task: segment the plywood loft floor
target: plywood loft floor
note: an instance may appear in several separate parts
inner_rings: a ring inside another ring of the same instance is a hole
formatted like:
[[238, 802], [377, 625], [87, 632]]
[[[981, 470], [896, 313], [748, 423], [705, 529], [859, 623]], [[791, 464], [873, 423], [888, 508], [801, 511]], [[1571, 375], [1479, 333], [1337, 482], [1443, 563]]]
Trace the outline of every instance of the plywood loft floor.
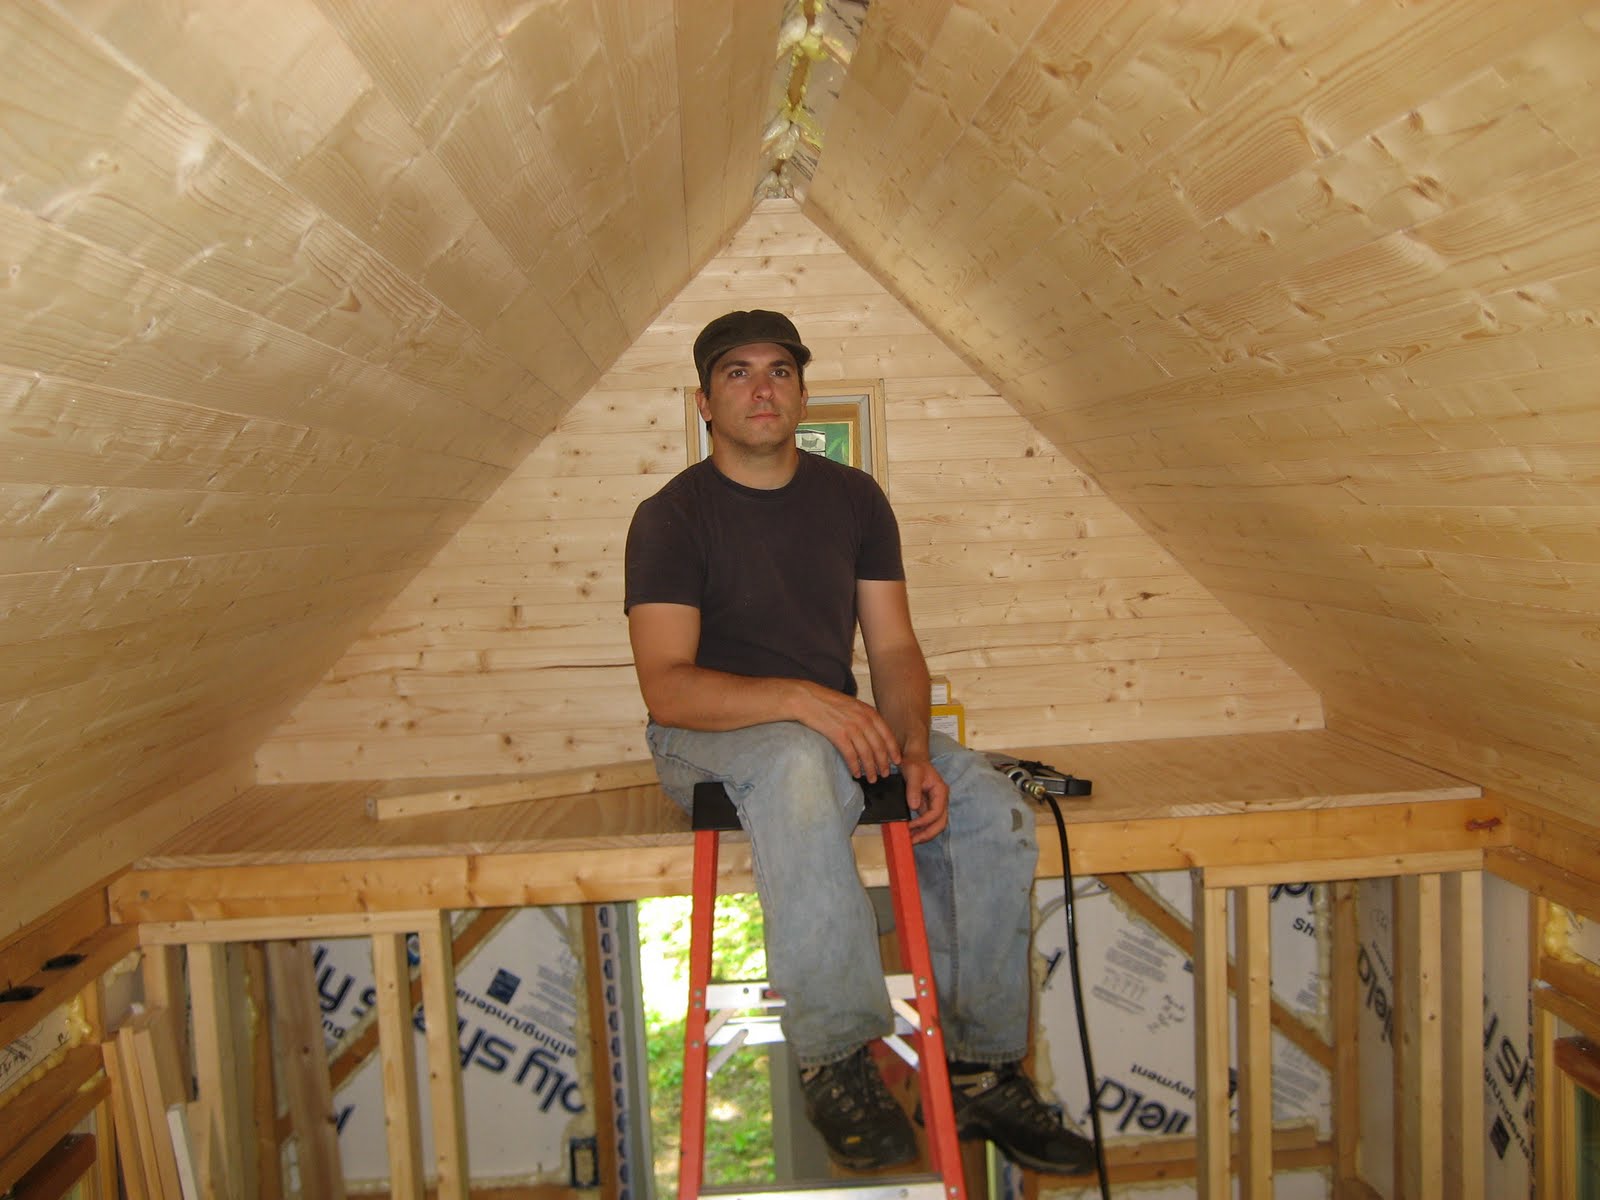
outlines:
[[[117, 919], [190, 920], [280, 913], [489, 906], [626, 899], [688, 890], [691, 835], [684, 815], [654, 786], [381, 822], [365, 814], [367, 796], [420, 790], [416, 783], [387, 781], [256, 786], [139, 862], [111, 891]], [[1294, 864], [1485, 848], [1499, 842], [1500, 805], [1472, 785], [1332, 732], [1309, 731], [1035, 748], [1023, 752], [1095, 783], [1092, 800], [1063, 802], [1077, 872], [1113, 872]], [[723, 875], [729, 887], [748, 880], [748, 848], [729, 845]], [[874, 883], [882, 865], [877, 839], [863, 836], [857, 843], [864, 876]], [[1052, 832], [1041, 827], [1040, 874], [1060, 874], [1060, 859]]]

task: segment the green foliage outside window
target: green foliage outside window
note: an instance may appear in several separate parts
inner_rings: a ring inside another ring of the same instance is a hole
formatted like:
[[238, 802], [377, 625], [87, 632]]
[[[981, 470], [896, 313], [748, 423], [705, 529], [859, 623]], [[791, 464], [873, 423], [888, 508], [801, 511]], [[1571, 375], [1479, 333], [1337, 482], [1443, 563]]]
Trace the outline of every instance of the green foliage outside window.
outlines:
[[[641, 901], [638, 906], [639, 938], [648, 1062], [652, 1152], [657, 1198], [676, 1195], [683, 1073], [682, 1064], [691, 906], [688, 896]], [[775, 1176], [771, 1123], [771, 1099], [766, 1048], [756, 1047], [738, 1050], [708, 1086], [707, 1182], [711, 1184], [772, 1182]], [[751, 894], [718, 897], [713, 978], [732, 981], [766, 978], [762, 923], [758, 899]]]

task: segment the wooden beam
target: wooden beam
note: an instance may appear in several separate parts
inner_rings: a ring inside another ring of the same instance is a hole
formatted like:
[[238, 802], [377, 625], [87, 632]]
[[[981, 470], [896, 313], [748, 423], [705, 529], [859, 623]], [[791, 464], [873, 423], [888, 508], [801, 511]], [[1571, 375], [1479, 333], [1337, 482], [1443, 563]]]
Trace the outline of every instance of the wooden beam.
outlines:
[[21, 985], [42, 971], [46, 962], [56, 956], [71, 951], [107, 924], [106, 897], [102, 886], [83, 891], [0, 943], [0, 989]]
[[1335, 1151], [1334, 1176], [1336, 1188], [1342, 1188], [1357, 1178], [1359, 1169], [1360, 1107], [1360, 1067], [1359, 1022], [1361, 1003], [1358, 963], [1360, 946], [1355, 882], [1337, 881], [1331, 884], [1330, 1002], [1334, 1056], [1331, 1077], [1332, 1136]]
[[232, 1196], [232, 1181], [241, 1178], [245, 1161], [244, 1144], [247, 1136], [244, 1113], [245, 1100], [238, 1092], [234, 1058], [237, 1041], [233, 1024], [244, 1017], [244, 1006], [232, 988], [227, 945], [200, 942], [188, 946], [187, 953], [196, 1089], [196, 1135], [203, 1174], [209, 1179], [208, 1189], [218, 1196]]
[[99, 1144], [94, 1136], [69, 1134], [58, 1142], [13, 1188], [9, 1200], [60, 1200], [95, 1168]]
[[395, 1200], [422, 1200], [425, 1184], [412, 1017], [413, 1008], [405, 933], [374, 934], [371, 941], [377, 1003], [376, 1021], [382, 1063], [382, 1084], [391, 1196]]
[[1484, 978], [1482, 872], [1459, 872], [1444, 876], [1442, 883], [1442, 928], [1443, 1002], [1442, 1013], [1443, 1063], [1442, 1083], [1444, 1130], [1443, 1154], [1445, 1195], [1462, 1200], [1485, 1200], [1485, 1162], [1481, 1134], [1483, 1127], [1483, 1046], [1482, 1025]]
[[[1535, 989], [1535, 998], [1545, 992], [1554, 992], [1578, 1007], [1573, 1011], [1600, 1014], [1600, 976], [1586, 966], [1557, 959], [1541, 951], [1535, 958], [1535, 981], [1549, 986]], [[1588, 1025], [1568, 1020], [1591, 1037], [1600, 1037], [1594, 1030], [1592, 1022]]]
[[12, 1095], [3, 1109], [5, 1119], [0, 1122], [0, 1193], [27, 1173], [60, 1139], [68, 1134], [85, 1116], [108, 1097], [108, 1081], [101, 1075], [102, 1057], [99, 1045], [83, 1045], [69, 1050], [63, 1060], [31, 1084]]
[[[1534, 1193], [1537, 1197], [1565, 1200], [1559, 1190], [1561, 1183], [1560, 1158], [1569, 1147], [1563, 1147], [1560, 1128], [1562, 1080], [1554, 1065], [1554, 1045], [1557, 1037], [1556, 1016], [1550, 1007], [1542, 1001], [1541, 989], [1535, 988], [1531, 1035], [1534, 1072], [1534, 1152], [1533, 1157]], [[1550, 917], [1550, 902], [1540, 895], [1529, 894], [1529, 915], [1530, 973], [1537, 980], [1546, 923]]]
[[[1198, 1140], [1193, 1137], [1155, 1136], [1128, 1140], [1107, 1147], [1105, 1154], [1109, 1179], [1115, 1185], [1144, 1182], [1170, 1183], [1199, 1177]], [[1315, 1133], [1302, 1125], [1276, 1130], [1273, 1135], [1273, 1172], [1329, 1167], [1333, 1159], [1332, 1143], [1317, 1140]], [[1048, 1178], [1029, 1172], [1024, 1173], [1024, 1195], [1042, 1195], [1047, 1187], [1063, 1186], [1077, 1189], [1092, 1188], [1097, 1180], [1092, 1170], [1078, 1175]], [[1230, 1142], [1233, 1163], [1238, 1166], [1239, 1146], [1236, 1138]]]
[[176, 1190], [168, 1191], [168, 1176], [162, 1172], [161, 1147], [168, 1137], [163, 1113], [159, 1127], [152, 1121], [132, 1046], [118, 1031], [106, 1044], [105, 1071], [122, 1099], [118, 1119], [125, 1118], [131, 1131], [130, 1146], [137, 1145], [137, 1152], [132, 1157], [137, 1166], [145, 1192], [156, 1200], [165, 1200], [177, 1194]]
[[430, 912], [402, 911], [375, 913], [335, 913], [151, 922], [138, 925], [139, 941], [148, 946], [187, 945], [224, 945], [243, 942], [266, 942], [359, 936], [390, 932], [408, 932], [417, 928], [417, 922], [433, 919]]
[[1208, 868], [1208, 876], [1216, 887], [1246, 887], [1288, 880], [1322, 882], [1343, 879], [1386, 878], [1480, 869], [1483, 859], [1482, 849], [1428, 850], [1340, 859], [1335, 856], [1324, 859], [1234, 867], [1224, 866]]
[[454, 966], [449, 915], [439, 911], [430, 922], [419, 929], [430, 1097], [435, 1151], [435, 1164], [440, 1200], [467, 1200], [470, 1184], [458, 1039]]
[[1435, 1098], [1442, 1075], [1443, 1053], [1441, 1020], [1442, 976], [1440, 956], [1441, 892], [1439, 876], [1430, 874], [1397, 878], [1394, 956], [1397, 981], [1396, 1057], [1399, 1086], [1396, 1097], [1396, 1177], [1400, 1194], [1419, 1200], [1443, 1200], [1443, 1128], [1440, 1107]]
[[1574, 1082], [1596, 1097], [1600, 1099], [1600, 1046], [1586, 1036], [1559, 1038], [1554, 1048], [1554, 1060], [1557, 1067]]
[[302, 941], [271, 941], [266, 947], [272, 1004], [275, 1048], [280, 1064], [288, 1108], [294, 1119], [298, 1152], [297, 1160], [302, 1191], [332, 1200], [344, 1200], [345, 1188], [338, 1147], [335, 1112], [329, 1081], [321, 1014], [310, 945]]
[[[1556, 895], [1549, 897], [1593, 920], [1600, 920], [1600, 842], [1600, 835], [1592, 822], [1586, 822], [1576, 814], [1568, 814], [1511, 800], [1506, 801], [1507, 821], [1511, 834], [1510, 845], [1544, 866], [1575, 903]], [[1518, 879], [1512, 879], [1528, 891], [1538, 890]], [[1569, 889], [1567, 884], [1579, 884]]]
[[283, 1200], [285, 1192], [281, 1146], [282, 1137], [277, 1129], [277, 1100], [271, 1030], [270, 982], [265, 947], [260, 943], [246, 943], [239, 948], [244, 970], [244, 987], [248, 1002], [247, 1053], [250, 1065], [250, 1088], [248, 1106], [251, 1127], [254, 1131], [252, 1156], [256, 1171], [255, 1200]]
[[[581, 840], [563, 836], [537, 851], [488, 843], [471, 852], [423, 853], [424, 847], [373, 847], [300, 854], [270, 864], [231, 854], [226, 865], [142, 869], [128, 873], [111, 886], [112, 919], [129, 923], [408, 911], [432, 907], [462, 909], [624, 900], [687, 893], [691, 882], [691, 836], [679, 811], [670, 832], [663, 823], [650, 833], [600, 832]], [[1352, 850], [1383, 854], [1382, 872], [1416, 854], [1433, 854], [1430, 869], [1468, 869], [1480, 866], [1482, 850], [1503, 841], [1496, 802], [1468, 799], [1306, 810], [1131, 820], [1102, 819], [1106, 811], [1092, 806], [1076, 816], [1068, 811], [1074, 873], [1096, 874], [1206, 867], [1229, 869], [1244, 856], [1275, 874], [1275, 849], [1285, 862], [1307, 863], [1320, 854], [1350, 868]], [[719, 889], [731, 891], [752, 888], [749, 846], [730, 840], [719, 863]], [[863, 835], [856, 848], [861, 875], [868, 886], [887, 883], [880, 840]], [[1039, 877], [1060, 875], [1059, 850], [1051, 838], [1040, 840]], [[611, 803], [637, 808], [637, 794], [623, 791], [586, 798], [591, 810], [602, 813]], [[361, 824], [375, 829], [391, 828], [360, 815]], [[1242, 873], [1229, 883], [1256, 882]], [[669, 802], [651, 800], [652, 813]], [[1463, 851], [1458, 859], [1441, 851]]]
[[475, 787], [369, 797], [366, 803], [368, 815], [379, 820], [461, 811], [527, 801], [586, 794], [598, 791], [648, 785], [656, 782], [658, 777], [652, 760], [642, 760], [533, 775], [510, 782]]
[[61, 947], [57, 953], [68, 952], [77, 958], [62, 968], [40, 968], [15, 985], [27, 993], [25, 998], [0, 1005], [0, 1047], [12, 1043], [102, 975], [137, 946], [137, 933], [133, 929], [117, 926], [105, 926], [74, 945]]
[[1237, 1024], [1240, 1155], [1240, 1195], [1246, 1200], [1269, 1200], [1273, 1193], [1272, 1168], [1272, 1071], [1270, 997], [1271, 982], [1269, 892], [1265, 884], [1234, 890], [1235, 941], [1242, 985], [1236, 1000]]
[[115, 1038], [111, 1037], [99, 1045], [108, 1082], [108, 1100], [114, 1115], [113, 1127], [116, 1140], [116, 1151], [120, 1160], [122, 1184], [129, 1200], [147, 1200], [150, 1194], [146, 1179], [146, 1149], [139, 1136], [129, 1082], [122, 1069], [120, 1052]]
[[[88, 1193], [88, 1200], [115, 1200], [118, 1188], [113, 1116], [108, 1092], [94, 1109], [93, 1124], [96, 1151], [95, 1174]], [[105, 990], [105, 982], [103, 976], [84, 988], [81, 998], [90, 1040], [96, 1044], [105, 1042], [107, 1033]]]
[[179, 1165], [179, 1147], [175, 1145], [168, 1117], [169, 1103], [182, 1103], [174, 1064], [165, 1063], [156, 1048], [153, 1032], [162, 1015], [151, 1010], [136, 1016], [117, 1031], [120, 1065], [129, 1078], [136, 1122], [140, 1125], [142, 1139], [147, 1125], [155, 1170], [151, 1178], [158, 1183], [160, 1196], [185, 1200]]
[[[1141, 887], [1133, 877], [1119, 873], [1109, 873], [1098, 877], [1107, 888], [1190, 959], [1194, 959], [1194, 936], [1190, 924], [1174, 913], [1160, 900]], [[1335, 1050], [1321, 1033], [1273, 996], [1271, 1000], [1272, 1027], [1324, 1069], [1332, 1069]], [[1228, 971], [1230, 989], [1237, 993], [1239, 988], [1237, 967], [1230, 956]]]
[[[190, 1059], [187, 1011], [187, 990], [184, 978], [184, 959], [180, 948], [174, 945], [145, 947], [140, 966], [144, 1005], [151, 1009], [159, 1009], [165, 1014], [169, 1027], [168, 1034], [181, 1062]], [[185, 1071], [182, 1083], [186, 1099], [192, 1099], [190, 1074]]]
[[[379, 1049], [379, 1030], [376, 1022], [370, 1022], [354, 1036], [343, 1039], [334, 1048], [329, 1067], [330, 1084], [335, 1092], [339, 1091]], [[459, 963], [487, 940], [512, 913], [513, 909], [480, 910], [452, 939], [452, 956]], [[422, 984], [420, 976], [409, 981], [409, 1002], [413, 1010], [422, 1002]], [[419, 921], [433, 921], [431, 914], [411, 914], [400, 921], [408, 926], [407, 932], [414, 932]], [[279, 1121], [278, 1136], [280, 1140], [289, 1137], [292, 1131], [287, 1113]]]
[[1206, 886], [1203, 871], [1192, 872], [1193, 917], [1195, 929], [1195, 1029], [1197, 1060], [1196, 1080], [1197, 1174], [1199, 1200], [1223, 1200], [1231, 1194], [1229, 1179], [1229, 1111], [1230, 1107], [1226, 913], [1227, 891]]
[[[236, 998], [241, 1008], [228, 1023], [228, 1031], [232, 1038], [229, 1060], [232, 1068], [232, 1086], [237, 1099], [238, 1118], [241, 1123], [238, 1139], [241, 1167], [241, 1177], [227, 1181], [236, 1200], [259, 1200], [261, 1181], [264, 1172], [259, 1155], [260, 1131], [254, 1128], [254, 1107], [258, 1093], [257, 1080], [258, 1028], [269, 1024], [270, 1002], [270, 983], [264, 979], [259, 987], [267, 992], [267, 1002], [260, 1010], [247, 1006], [252, 993], [252, 981], [247, 970], [247, 944], [230, 946], [225, 956], [227, 993]], [[203, 1174], [209, 1175], [209, 1164], [202, 1160]], [[270, 1074], [273, 1068], [269, 1059], [266, 1069]]]
[[602, 929], [595, 905], [586, 905], [582, 911], [582, 919], [588, 1018], [587, 1023], [591, 1072], [594, 1083], [590, 1099], [598, 1135], [599, 1178], [604, 1182], [603, 1200], [614, 1200], [619, 1190], [615, 1095], [611, 1080], [613, 1067], [620, 1065], [613, 1056], [612, 1041], [606, 1021], [607, 991], [619, 989], [621, 983], [600, 967], [607, 950], [603, 943], [607, 937], [615, 938], [615, 932]]
[[1519, 847], [1498, 847], [1485, 852], [1484, 869], [1532, 894], [1541, 896], [1591, 920], [1600, 920], [1600, 884], [1587, 877], [1558, 866]]

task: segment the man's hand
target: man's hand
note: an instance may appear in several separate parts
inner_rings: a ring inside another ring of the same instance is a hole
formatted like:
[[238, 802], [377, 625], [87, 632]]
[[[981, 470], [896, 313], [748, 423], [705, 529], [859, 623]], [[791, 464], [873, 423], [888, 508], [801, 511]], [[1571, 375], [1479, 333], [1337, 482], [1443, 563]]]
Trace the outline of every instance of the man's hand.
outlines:
[[874, 781], [889, 774], [892, 767], [900, 763], [901, 755], [898, 743], [890, 727], [876, 708], [846, 694], [811, 683], [802, 683], [803, 695], [796, 710], [795, 719], [828, 739], [840, 753], [852, 775]]
[[905, 780], [908, 804], [915, 814], [908, 825], [913, 844], [931, 840], [945, 829], [948, 818], [948, 786], [926, 757], [907, 757], [900, 764], [901, 773]]

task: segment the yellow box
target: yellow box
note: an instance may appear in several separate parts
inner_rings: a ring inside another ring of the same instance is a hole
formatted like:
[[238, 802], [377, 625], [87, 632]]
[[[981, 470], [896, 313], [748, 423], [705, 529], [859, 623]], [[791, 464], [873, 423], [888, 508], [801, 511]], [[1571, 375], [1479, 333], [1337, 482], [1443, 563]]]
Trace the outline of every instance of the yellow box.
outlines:
[[932, 716], [931, 727], [950, 736], [965, 746], [965, 725], [964, 706], [959, 703], [934, 704], [931, 709]]

